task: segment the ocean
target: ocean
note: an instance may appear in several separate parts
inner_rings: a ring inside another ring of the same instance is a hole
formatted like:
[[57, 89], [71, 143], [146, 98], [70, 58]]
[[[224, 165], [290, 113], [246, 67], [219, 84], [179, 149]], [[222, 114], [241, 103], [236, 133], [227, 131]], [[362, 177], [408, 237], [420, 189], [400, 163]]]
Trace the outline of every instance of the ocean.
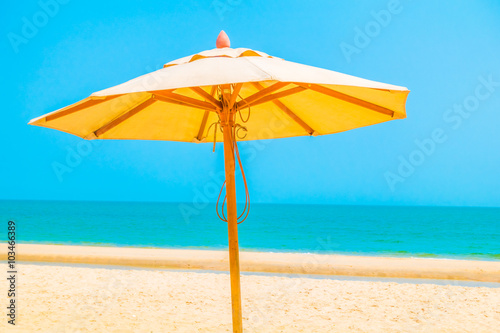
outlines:
[[[249, 218], [239, 226], [239, 241], [241, 250], [252, 251], [325, 253], [384, 256], [454, 258], [485, 260], [500, 260], [500, 208], [442, 207], [298, 205], [253, 204]], [[0, 201], [0, 228], [6, 229], [0, 233], [7, 241], [7, 222], [13, 219], [16, 223], [16, 237], [18, 242], [23, 243], [170, 248], [211, 249], [227, 249], [227, 227], [225, 222], [219, 220], [215, 212], [215, 204], [196, 205], [185, 203], [99, 202], [45, 201]]]

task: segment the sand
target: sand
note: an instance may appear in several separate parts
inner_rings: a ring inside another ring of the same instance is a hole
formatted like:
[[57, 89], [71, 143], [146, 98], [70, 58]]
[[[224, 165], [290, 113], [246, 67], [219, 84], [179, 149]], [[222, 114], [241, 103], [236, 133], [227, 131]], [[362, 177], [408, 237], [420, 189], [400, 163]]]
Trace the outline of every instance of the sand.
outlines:
[[[269, 273], [245, 274], [241, 277], [244, 329], [248, 332], [500, 332], [500, 262], [435, 259], [393, 258], [308, 254], [241, 252], [241, 271]], [[15, 328], [8, 324], [6, 315], [0, 323], [0, 332], [231, 332], [231, 313], [227, 251], [219, 251], [121, 248], [50, 245], [18, 244], [16, 249], [18, 265], [17, 292], [17, 324]], [[7, 306], [7, 280], [3, 278], [0, 287], [0, 301]], [[396, 282], [380, 281], [381, 277], [420, 278], [419, 283], [401, 279]], [[464, 286], [465, 280], [474, 281], [475, 287]], [[0, 253], [4, 258], [7, 246], [1, 246]], [[424, 279], [450, 279], [437, 284], [436, 280]], [[279, 273], [295, 273], [292, 278]], [[339, 275], [350, 276], [351, 281]], [[313, 276], [300, 274], [319, 274]]]
[[[285, 253], [240, 252], [240, 265], [242, 271], [255, 272], [336, 275], [358, 276], [439, 279], [480, 281], [487, 282], [500, 282], [500, 261], [483, 261], [416, 258], [393, 258], [339, 255], [329, 255]], [[143, 267], [228, 271], [228, 251], [188, 250], [100, 247], [51, 245], [17, 244], [17, 260], [42, 262], [77, 263], [132, 266]], [[6, 255], [7, 246], [0, 248], [0, 255]]]
[[[192, 271], [183, 272], [167, 270], [106, 267], [86, 267], [82, 265], [30, 264], [22, 263], [18, 265], [18, 321], [15, 329], [7, 325], [4, 315], [0, 325], [0, 332], [231, 332], [229, 276], [226, 272], [215, 273]], [[498, 332], [500, 320], [500, 288], [480, 287], [468, 287], [448, 285], [361, 281], [344, 281], [326, 278], [243, 275], [241, 280], [243, 296], [243, 325], [246, 332]], [[7, 303], [5, 292], [1, 292], [2, 305]], [[4, 291], [7, 287], [5, 281], [0, 286]]]

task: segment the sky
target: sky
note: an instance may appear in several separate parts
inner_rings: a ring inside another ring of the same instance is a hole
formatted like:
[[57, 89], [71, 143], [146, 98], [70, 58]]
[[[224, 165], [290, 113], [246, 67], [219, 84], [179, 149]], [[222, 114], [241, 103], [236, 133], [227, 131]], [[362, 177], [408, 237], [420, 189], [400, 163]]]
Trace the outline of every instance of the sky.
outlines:
[[[211, 144], [139, 141], [97, 140], [87, 141], [59, 131], [26, 125], [29, 120], [81, 100], [92, 93], [121, 83], [160, 68], [169, 61], [215, 47], [216, 37], [222, 28], [230, 36], [232, 47], [246, 47], [288, 60], [405, 87], [411, 90], [407, 102], [407, 118], [327, 136], [293, 138], [239, 143], [252, 201], [261, 203], [380, 205], [500, 206], [500, 3], [496, 0], [462, 1], [399, 0], [305, 1], [212, 0], [206, 1], [109, 1], [43, 0], [17, 2], [9, 1], [1, 12], [2, 120], [0, 199], [146, 201], [189, 202], [199, 206], [215, 201], [223, 178], [223, 148], [219, 145], [213, 154]], [[244, 200], [242, 182], [238, 181], [238, 200]]]

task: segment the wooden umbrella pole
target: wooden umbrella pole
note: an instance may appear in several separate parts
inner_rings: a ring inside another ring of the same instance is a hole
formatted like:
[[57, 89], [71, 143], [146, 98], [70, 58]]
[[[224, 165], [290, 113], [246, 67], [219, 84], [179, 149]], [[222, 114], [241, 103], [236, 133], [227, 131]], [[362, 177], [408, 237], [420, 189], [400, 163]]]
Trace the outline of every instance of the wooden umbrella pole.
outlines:
[[233, 332], [238, 333], [242, 333], [242, 315], [241, 302], [240, 279], [239, 254], [237, 214], [235, 180], [235, 157], [233, 149], [233, 140], [232, 136], [234, 124], [234, 113], [225, 106], [222, 113], [222, 122], [224, 145], [225, 173], [226, 179], [227, 213], [229, 251], [231, 290], [232, 310]]

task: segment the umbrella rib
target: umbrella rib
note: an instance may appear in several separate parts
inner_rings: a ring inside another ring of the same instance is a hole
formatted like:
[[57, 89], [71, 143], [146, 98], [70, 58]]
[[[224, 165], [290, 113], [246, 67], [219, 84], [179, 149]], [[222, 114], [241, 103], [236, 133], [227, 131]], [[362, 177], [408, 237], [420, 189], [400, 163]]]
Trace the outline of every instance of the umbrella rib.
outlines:
[[297, 83], [297, 85], [309, 88], [310, 89], [319, 93], [327, 95], [349, 103], [357, 105], [385, 115], [390, 115], [388, 116], [394, 117], [394, 111], [376, 104], [345, 94], [316, 84], [301, 84]]
[[242, 87], [243, 83], [240, 83], [236, 84], [233, 90], [233, 92], [230, 99], [228, 107], [230, 109], [232, 109], [235, 103], [240, 91]]
[[154, 93], [155, 98], [159, 97], [163, 97], [167, 99], [173, 100], [178, 102], [182, 102], [189, 105], [190, 106], [208, 110], [215, 111], [214, 112], [218, 110], [218, 107], [215, 106], [208, 102], [202, 101], [197, 99], [182, 95], [171, 92], [163, 92], [161, 93], [158, 92]]
[[[276, 99], [273, 99], [272, 102], [278, 107], [288, 116], [298, 124], [310, 135], [311, 135], [315, 134], [315, 130], [313, 129], [305, 122], [299, 117], [289, 108], [282, 102]], [[261, 84], [257, 82], [253, 82], [253, 85], [259, 89], [263, 89]], [[284, 92], [287, 92], [293, 90], [297, 88], [301, 88], [298, 92], [305, 90], [305, 88], [301, 87], [295, 87]], [[273, 95], [269, 95], [267, 98]], [[259, 102], [256, 104], [260, 104], [260, 100]], [[278, 95], [279, 94], [274, 94], [274, 95]]]
[[151, 97], [146, 100], [141, 102], [121, 115], [105, 125], [101, 127], [97, 130], [93, 132], [97, 138], [108, 131], [127, 120], [155, 102], [155, 100]]
[[103, 98], [101, 97], [88, 97], [86, 101], [78, 105], [64, 109], [54, 113], [50, 114], [45, 117], [45, 121], [51, 121], [59, 118], [79, 111], [102, 103], [108, 101], [123, 95], [115, 95], [113, 96], [107, 96]]
[[[253, 106], [257, 105], [271, 101], [291, 95], [307, 90], [307, 88], [299, 86], [278, 93], [267, 95], [268, 96], [262, 98], [257, 101], [250, 104], [247, 106]], [[262, 87], [260, 84], [258, 85]], [[242, 107], [245, 108], [246, 106]]]
[[310, 135], [315, 135], [318, 133], [313, 129], [299, 117], [291, 110], [279, 100], [274, 100], [273, 103], [277, 106], [287, 115], [298, 124]]
[[[156, 100], [167, 103], [175, 104], [193, 108], [195, 108], [203, 110], [208, 111], [207, 108], [203, 107], [195, 106], [195, 105], [183, 102], [173, 99], [162, 96], [155, 94], [153, 94], [153, 98]], [[213, 109], [208, 109], [211, 111], [213, 111]]]
[[241, 108], [254, 102], [270, 94], [275, 91], [280, 89], [291, 83], [283, 82], [278, 82], [268, 87], [263, 89], [252, 95], [245, 98], [237, 103], [236, 104], [236, 108]]
[[222, 100], [226, 101], [226, 103], [230, 103], [229, 102], [231, 98], [231, 84], [222, 84], [224, 85], [220, 85], [222, 97]]
[[[206, 110], [205, 110], [200, 127], [198, 133], [196, 137], [197, 142], [201, 142], [203, 134], [205, 129], [209, 114], [210, 111]], [[215, 98], [213, 98], [213, 94], [214, 94], [217, 88], [217, 86], [213, 85], [215, 86], [212, 86], [211, 92], [209, 95], [208, 93], [206, 94], [215, 100]], [[205, 93], [206, 93], [203, 89], [199, 88]]]
[[196, 143], [200, 143], [202, 139], [203, 133], [205, 129], [209, 114], [210, 111], [205, 111], [200, 126], [198, 133], [195, 139]]
[[216, 86], [212, 86], [212, 93], [210, 94], [208, 93], [203, 89], [199, 87], [191, 87], [190, 89], [201, 97], [205, 98], [205, 100], [215, 106], [216, 108], [221, 109], [222, 109], [222, 105], [221, 102], [214, 98], [213, 95], [214, 87]]

